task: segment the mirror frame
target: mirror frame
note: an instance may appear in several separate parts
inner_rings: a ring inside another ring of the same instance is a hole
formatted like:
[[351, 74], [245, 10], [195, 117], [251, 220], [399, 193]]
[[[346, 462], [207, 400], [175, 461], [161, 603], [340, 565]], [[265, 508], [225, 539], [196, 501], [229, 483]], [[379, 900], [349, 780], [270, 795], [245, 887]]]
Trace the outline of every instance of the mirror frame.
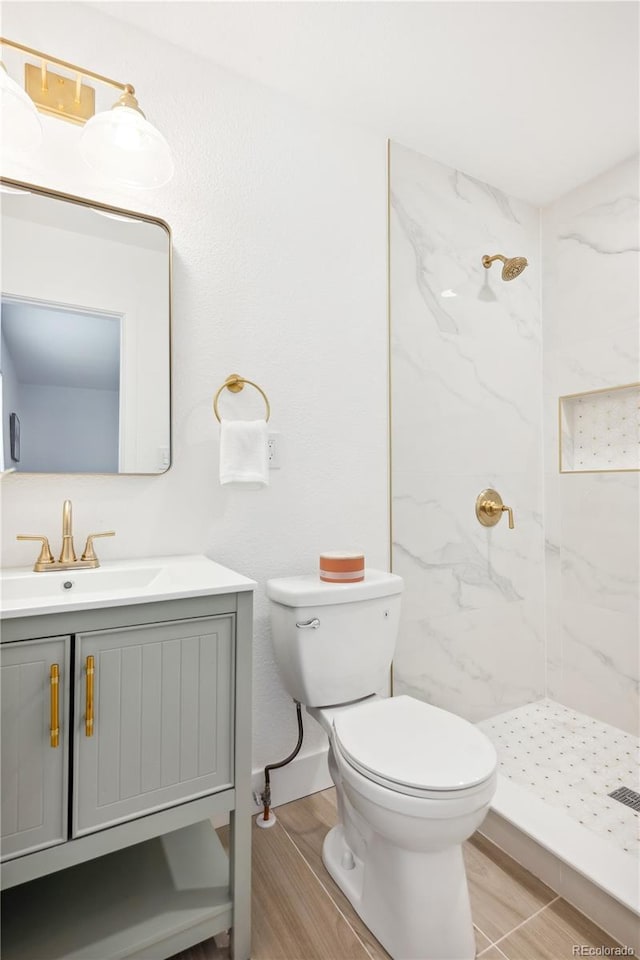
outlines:
[[169, 242], [168, 330], [169, 340], [168, 362], [169, 394], [169, 466], [161, 472], [151, 473], [128, 472], [124, 473], [86, 473], [78, 472], [70, 473], [10, 471], [17, 476], [39, 477], [56, 476], [109, 477], [131, 477], [135, 476], [156, 477], [164, 476], [172, 468], [174, 448], [173, 437], [173, 291], [173, 241], [171, 227], [165, 220], [148, 214], [107, 204], [94, 200], [70, 194], [27, 182], [0, 176], [0, 184], [16, 189], [73, 203], [82, 206], [139, 219], [159, 226], [166, 231]]

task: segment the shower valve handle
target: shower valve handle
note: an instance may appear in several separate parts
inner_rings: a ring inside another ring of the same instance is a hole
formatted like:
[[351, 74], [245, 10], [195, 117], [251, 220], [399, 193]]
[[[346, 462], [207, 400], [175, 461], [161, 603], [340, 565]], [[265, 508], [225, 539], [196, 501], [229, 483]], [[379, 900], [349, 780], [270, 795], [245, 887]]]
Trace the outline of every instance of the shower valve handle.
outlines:
[[508, 511], [508, 523], [509, 529], [514, 529], [514, 517], [512, 508], [503, 504], [501, 508], [501, 512]]
[[514, 529], [514, 517], [512, 508], [504, 504], [499, 493], [491, 488], [487, 488], [480, 493], [477, 498], [475, 508], [477, 518], [482, 525], [487, 526], [495, 526], [499, 521], [503, 512], [507, 512], [509, 519], [508, 523], [509, 529]]

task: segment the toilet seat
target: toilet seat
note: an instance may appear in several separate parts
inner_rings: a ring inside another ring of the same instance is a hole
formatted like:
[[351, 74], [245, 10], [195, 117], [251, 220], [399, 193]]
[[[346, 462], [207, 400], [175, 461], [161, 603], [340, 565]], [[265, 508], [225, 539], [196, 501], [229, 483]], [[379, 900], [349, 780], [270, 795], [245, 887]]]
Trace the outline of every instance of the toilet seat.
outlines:
[[332, 725], [334, 744], [346, 762], [363, 776], [394, 792], [419, 797], [443, 799], [460, 796], [461, 792], [475, 791], [492, 778], [497, 767], [497, 756], [493, 745], [483, 733], [463, 718], [408, 696], [400, 696], [387, 699], [372, 699], [335, 714]]

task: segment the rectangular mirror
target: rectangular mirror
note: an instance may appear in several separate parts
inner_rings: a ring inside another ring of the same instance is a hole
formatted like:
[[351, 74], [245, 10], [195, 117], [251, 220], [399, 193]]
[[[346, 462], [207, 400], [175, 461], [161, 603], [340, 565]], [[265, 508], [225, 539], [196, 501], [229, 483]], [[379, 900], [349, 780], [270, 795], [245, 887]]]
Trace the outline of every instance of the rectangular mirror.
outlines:
[[171, 237], [168, 225], [161, 220], [0, 178], [0, 206], [2, 234], [0, 340], [1, 419], [3, 468], [32, 473], [90, 473], [158, 474], [170, 467], [171, 438], [170, 433]]

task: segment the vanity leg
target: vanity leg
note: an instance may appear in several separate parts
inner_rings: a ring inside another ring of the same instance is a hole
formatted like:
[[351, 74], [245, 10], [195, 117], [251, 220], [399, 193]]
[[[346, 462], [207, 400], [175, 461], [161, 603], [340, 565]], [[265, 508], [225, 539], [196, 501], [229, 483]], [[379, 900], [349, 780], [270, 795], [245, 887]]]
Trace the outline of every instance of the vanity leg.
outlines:
[[251, 722], [252, 712], [252, 686], [250, 681], [252, 669], [252, 594], [244, 591], [237, 596], [236, 630], [237, 636], [250, 640], [236, 645], [236, 676], [246, 678], [236, 686], [235, 705], [235, 808], [230, 817], [230, 849], [229, 856], [230, 884], [233, 907], [233, 923], [231, 935], [231, 957], [235, 960], [250, 960], [251, 952], [251, 850], [253, 801], [251, 788], [252, 748]]
[[251, 952], [251, 820], [250, 814], [236, 810], [230, 814], [230, 882], [233, 907], [233, 925], [231, 931], [230, 953], [232, 960], [250, 960]]
[[229, 951], [230, 945], [230, 930], [227, 930], [213, 936], [213, 940], [218, 951], [222, 951], [226, 950]]

